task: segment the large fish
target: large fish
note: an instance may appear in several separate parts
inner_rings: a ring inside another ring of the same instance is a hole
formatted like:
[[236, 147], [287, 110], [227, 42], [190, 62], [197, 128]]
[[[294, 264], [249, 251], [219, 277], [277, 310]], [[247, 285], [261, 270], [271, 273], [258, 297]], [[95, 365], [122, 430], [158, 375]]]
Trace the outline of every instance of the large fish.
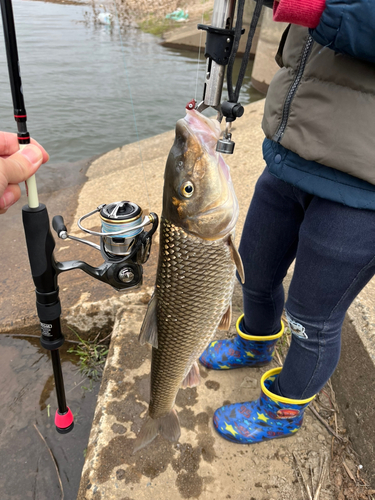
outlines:
[[163, 208], [160, 227], [160, 249], [155, 291], [150, 303], [141, 330], [140, 343], [149, 342], [152, 346], [151, 381], [151, 395], [148, 417], [136, 439], [135, 451], [151, 442], [159, 433], [171, 441], [177, 441], [180, 435], [180, 425], [174, 406], [179, 387], [193, 387], [199, 383], [199, 369], [196, 361], [208, 344], [218, 328], [225, 330], [229, 328], [231, 316], [231, 304], [236, 266], [243, 281], [243, 269], [241, 259], [233, 243], [233, 234], [239, 211], [237, 200], [231, 180], [228, 167], [220, 154], [216, 152], [216, 144], [220, 134], [220, 126], [217, 121], [206, 117], [195, 110], [188, 110], [185, 117], [177, 122], [175, 140], [168, 157], [164, 177]]

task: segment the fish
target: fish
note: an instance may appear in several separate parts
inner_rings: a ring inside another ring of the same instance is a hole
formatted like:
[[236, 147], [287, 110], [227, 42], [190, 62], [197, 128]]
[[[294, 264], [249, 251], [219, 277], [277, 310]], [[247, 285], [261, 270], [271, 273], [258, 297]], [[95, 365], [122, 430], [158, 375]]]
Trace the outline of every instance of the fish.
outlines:
[[231, 319], [231, 304], [236, 268], [243, 283], [244, 273], [241, 258], [234, 244], [234, 232], [239, 213], [239, 207], [228, 167], [220, 153], [216, 152], [216, 145], [220, 135], [220, 125], [218, 121], [207, 117], [196, 110], [187, 108], [186, 116], [177, 121], [174, 142], [167, 159], [164, 176], [163, 205], [160, 223], [160, 245], [155, 290], [149, 303], [139, 336], [140, 344], [152, 344], [150, 404], [147, 417], [135, 441], [134, 452], [146, 446], [159, 434], [171, 441], [178, 441], [181, 432], [178, 416], [174, 407], [178, 389], [197, 386], [200, 378], [197, 360], [212, 339], [217, 329], [228, 331]]

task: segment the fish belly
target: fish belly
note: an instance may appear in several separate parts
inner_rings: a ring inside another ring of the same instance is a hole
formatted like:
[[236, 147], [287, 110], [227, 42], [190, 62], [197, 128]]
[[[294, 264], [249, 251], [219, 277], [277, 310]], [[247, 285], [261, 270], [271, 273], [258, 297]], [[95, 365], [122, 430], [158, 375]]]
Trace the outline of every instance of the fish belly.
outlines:
[[173, 408], [177, 393], [186, 375], [212, 338], [231, 301], [235, 279], [235, 268], [228, 245], [224, 240], [207, 241], [190, 235], [183, 230], [162, 218], [161, 223], [161, 235], [159, 259], [156, 284], [158, 348], [152, 348], [150, 417], [154, 419], [164, 416]]

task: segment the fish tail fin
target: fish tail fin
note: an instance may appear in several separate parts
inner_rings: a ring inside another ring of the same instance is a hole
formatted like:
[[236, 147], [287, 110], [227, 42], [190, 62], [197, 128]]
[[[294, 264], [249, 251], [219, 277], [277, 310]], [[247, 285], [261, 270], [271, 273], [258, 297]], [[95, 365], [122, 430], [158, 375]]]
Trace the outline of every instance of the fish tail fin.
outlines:
[[168, 414], [157, 419], [152, 419], [150, 416], [143, 425], [136, 439], [134, 447], [134, 453], [146, 446], [154, 440], [158, 434], [161, 434], [162, 436], [170, 441], [178, 441], [181, 433], [179, 420], [176, 412], [173, 408]]
[[172, 409], [167, 415], [159, 419], [160, 421], [160, 426], [159, 431], [162, 436], [172, 442], [178, 441], [181, 433], [180, 425], [178, 416], [176, 410]]

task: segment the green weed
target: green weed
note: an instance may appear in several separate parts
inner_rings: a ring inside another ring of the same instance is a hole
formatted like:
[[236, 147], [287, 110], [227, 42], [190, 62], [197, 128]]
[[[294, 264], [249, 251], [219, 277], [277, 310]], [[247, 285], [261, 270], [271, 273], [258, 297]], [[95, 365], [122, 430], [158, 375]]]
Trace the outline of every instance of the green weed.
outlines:
[[83, 387], [87, 390], [92, 390], [92, 382], [98, 381], [101, 377], [103, 372], [106, 359], [109, 350], [107, 346], [99, 344], [101, 341], [97, 342], [98, 335], [94, 341], [83, 340], [73, 329], [69, 327], [72, 332], [77, 336], [79, 343], [77, 347], [70, 348], [67, 352], [77, 355], [79, 358], [79, 364], [78, 362], [79, 370], [82, 375], [90, 379], [90, 387]]
[[205, 11], [203, 14], [203, 22], [207, 23], [211, 21], [213, 10], [212, 9]]
[[152, 34], [156, 36], [161, 36], [167, 31], [174, 28], [181, 23], [168, 19], [155, 17], [151, 15], [138, 23], [139, 28], [144, 32]]

